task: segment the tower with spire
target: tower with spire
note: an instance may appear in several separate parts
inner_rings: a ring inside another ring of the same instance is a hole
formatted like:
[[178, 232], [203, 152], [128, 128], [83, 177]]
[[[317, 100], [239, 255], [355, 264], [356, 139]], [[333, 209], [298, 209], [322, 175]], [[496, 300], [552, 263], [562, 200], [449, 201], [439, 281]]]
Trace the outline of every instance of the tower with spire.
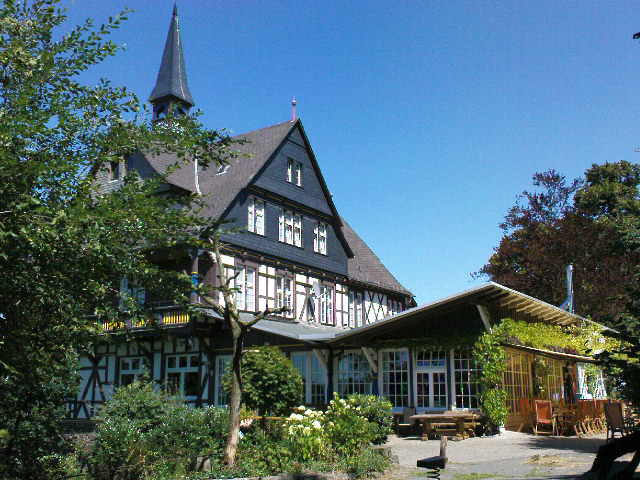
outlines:
[[153, 106], [153, 121], [162, 121], [168, 114], [187, 114], [195, 104], [188, 85], [182, 44], [179, 23], [177, 5], [174, 5], [173, 13], [155, 86], [150, 97], [150, 101]]

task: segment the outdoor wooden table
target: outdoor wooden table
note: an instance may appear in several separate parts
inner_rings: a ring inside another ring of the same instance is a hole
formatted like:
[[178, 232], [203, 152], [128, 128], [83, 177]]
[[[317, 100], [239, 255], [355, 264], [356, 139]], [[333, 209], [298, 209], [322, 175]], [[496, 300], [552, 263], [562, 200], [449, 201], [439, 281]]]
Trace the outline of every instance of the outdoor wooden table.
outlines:
[[441, 413], [432, 413], [418, 414], [411, 417], [411, 421], [417, 421], [421, 423], [423, 430], [423, 439], [427, 439], [430, 436], [437, 433], [450, 433], [459, 436], [469, 436], [474, 435], [475, 426], [482, 417], [481, 413], [466, 411], [449, 411]]
[[577, 409], [575, 405], [568, 404], [554, 407], [554, 415], [556, 418], [557, 430], [560, 435], [575, 434], [575, 424], [577, 416]]

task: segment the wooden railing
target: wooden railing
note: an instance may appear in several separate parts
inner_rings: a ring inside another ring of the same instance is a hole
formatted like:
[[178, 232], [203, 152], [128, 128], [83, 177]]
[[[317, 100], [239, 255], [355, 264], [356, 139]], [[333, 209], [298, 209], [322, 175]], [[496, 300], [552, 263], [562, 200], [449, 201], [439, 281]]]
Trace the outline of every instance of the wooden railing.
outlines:
[[[155, 314], [157, 321], [157, 325], [175, 325], [188, 323], [190, 318], [188, 312], [181, 307], [157, 307]], [[108, 331], [126, 328], [142, 328], [149, 325], [148, 323], [140, 321], [136, 321], [129, 319], [127, 319], [108, 322], [98, 322], [103, 331]]]

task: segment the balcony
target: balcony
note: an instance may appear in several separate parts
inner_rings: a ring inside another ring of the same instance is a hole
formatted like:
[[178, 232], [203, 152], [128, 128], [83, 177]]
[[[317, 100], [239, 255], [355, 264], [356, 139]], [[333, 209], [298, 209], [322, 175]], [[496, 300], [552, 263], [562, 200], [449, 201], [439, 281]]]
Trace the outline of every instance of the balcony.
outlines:
[[[190, 319], [190, 315], [183, 307], [158, 305], [152, 307], [157, 321], [156, 326], [188, 324]], [[147, 327], [151, 326], [147, 323], [130, 319], [125, 319], [111, 322], [97, 322], [103, 331], [110, 331], [122, 329], [134, 329]]]

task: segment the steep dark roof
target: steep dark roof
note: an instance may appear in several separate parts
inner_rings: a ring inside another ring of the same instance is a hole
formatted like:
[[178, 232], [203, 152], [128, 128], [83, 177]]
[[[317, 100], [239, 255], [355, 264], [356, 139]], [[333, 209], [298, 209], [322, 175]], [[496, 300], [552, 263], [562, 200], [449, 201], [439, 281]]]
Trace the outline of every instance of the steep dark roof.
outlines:
[[[247, 186], [287, 137], [287, 136], [296, 123], [289, 121], [239, 135], [232, 138], [247, 141], [244, 145], [234, 145], [232, 149], [243, 154], [231, 162], [224, 173], [217, 174], [218, 167], [213, 165], [206, 168], [198, 167], [198, 182], [201, 194], [206, 197], [205, 201], [207, 205], [203, 215], [217, 219], [222, 215], [243, 188]], [[174, 170], [167, 178], [168, 183], [192, 192], [196, 191], [196, 179], [194, 162], [179, 159], [175, 154], [162, 154], [157, 156], [146, 156], [147, 162], [160, 174], [164, 173], [169, 166], [179, 163], [180, 168]]]
[[150, 99], [151, 102], [164, 97], [172, 96], [181, 100], [191, 106], [195, 105], [188, 85], [178, 17], [177, 6], [174, 6], [173, 14], [169, 29], [156, 84], [151, 94]]
[[411, 296], [411, 292], [401, 285], [382, 263], [378, 257], [358, 235], [344, 219], [342, 219], [343, 228], [342, 226], [343, 233], [353, 253], [353, 257], [348, 259], [348, 274], [351, 279], [366, 284], [389, 290], [398, 291]]
[[[300, 120], [288, 121], [236, 136], [233, 139], [248, 141], [243, 145], [235, 145], [233, 149], [248, 156], [240, 156], [231, 162], [224, 173], [218, 174], [216, 165], [205, 168], [198, 166], [198, 183], [201, 193], [205, 198], [206, 206], [201, 215], [217, 219], [224, 213], [243, 188], [247, 187], [262, 168], [286, 140], [292, 129], [297, 126], [302, 127]], [[328, 200], [337, 220], [336, 225], [338, 237], [343, 241], [348, 255], [348, 276], [357, 282], [408, 295], [412, 295], [410, 291], [401, 285], [386, 268], [375, 254], [337, 212], [328, 194]], [[168, 183], [191, 192], [197, 191], [194, 161], [183, 161], [173, 154], [162, 154], [157, 156], [149, 156], [145, 157], [154, 170], [160, 174], [164, 173], [169, 166], [179, 163], [182, 167], [173, 171], [167, 178]]]

